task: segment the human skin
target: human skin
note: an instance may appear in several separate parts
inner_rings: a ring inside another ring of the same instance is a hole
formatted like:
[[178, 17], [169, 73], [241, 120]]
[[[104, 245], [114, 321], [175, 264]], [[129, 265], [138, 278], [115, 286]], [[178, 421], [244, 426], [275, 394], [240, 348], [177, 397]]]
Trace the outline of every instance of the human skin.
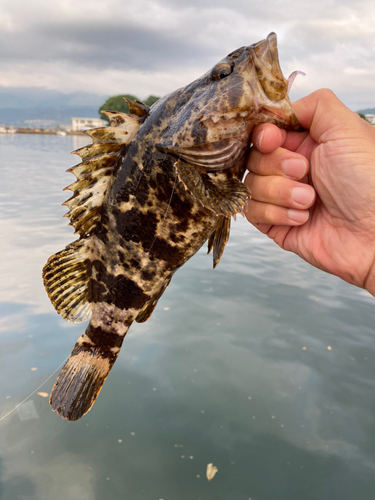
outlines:
[[366, 289], [375, 297], [375, 128], [346, 107], [330, 90], [321, 89], [293, 103], [293, 108], [304, 132], [288, 132], [270, 124], [261, 124], [253, 132], [253, 147], [250, 153], [247, 165], [249, 172], [245, 181], [252, 194], [245, 215], [254, 226], [276, 242], [281, 248], [295, 253], [313, 266], [335, 275], [352, 284]]

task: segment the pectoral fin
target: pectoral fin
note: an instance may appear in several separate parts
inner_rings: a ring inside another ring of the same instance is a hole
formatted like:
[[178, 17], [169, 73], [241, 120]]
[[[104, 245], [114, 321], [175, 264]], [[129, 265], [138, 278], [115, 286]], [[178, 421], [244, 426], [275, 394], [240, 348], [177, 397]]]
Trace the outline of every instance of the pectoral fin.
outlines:
[[201, 173], [194, 167], [182, 161], [177, 161], [175, 165], [179, 180], [183, 183], [186, 189], [205, 207], [219, 215], [229, 217], [236, 213], [240, 213], [247, 200], [251, 196], [247, 186], [235, 177], [228, 178], [225, 172], [217, 172]]

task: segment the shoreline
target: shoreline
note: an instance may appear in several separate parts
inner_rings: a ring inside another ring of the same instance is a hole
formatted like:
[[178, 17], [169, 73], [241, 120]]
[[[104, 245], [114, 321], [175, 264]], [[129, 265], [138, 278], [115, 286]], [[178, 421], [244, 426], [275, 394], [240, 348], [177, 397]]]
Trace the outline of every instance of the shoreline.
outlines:
[[71, 131], [56, 129], [29, 128], [25, 127], [1, 127], [0, 134], [8, 135], [19, 134], [27, 134], [50, 135], [58, 135], [62, 136], [73, 135], [87, 135], [82, 131]]

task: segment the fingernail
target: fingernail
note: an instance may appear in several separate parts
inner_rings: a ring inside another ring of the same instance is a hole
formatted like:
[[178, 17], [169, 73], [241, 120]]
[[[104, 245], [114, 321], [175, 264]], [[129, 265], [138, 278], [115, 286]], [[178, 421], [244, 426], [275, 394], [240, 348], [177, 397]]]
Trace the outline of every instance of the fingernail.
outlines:
[[298, 179], [302, 178], [305, 174], [306, 170], [306, 165], [304, 161], [299, 159], [293, 158], [295, 159], [292, 159], [284, 160], [281, 165], [283, 173], [287, 176], [293, 178]]
[[292, 189], [291, 193], [291, 197], [293, 201], [301, 205], [305, 206], [311, 203], [314, 197], [314, 192], [312, 188], [307, 186], [305, 187], [296, 187]]
[[262, 130], [260, 134], [258, 136], [256, 142], [256, 147], [259, 151], [260, 150], [264, 134], [264, 130]]
[[307, 221], [309, 217], [309, 213], [308, 211], [304, 211], [289, 209], [288, 212], [288, 217], [291, 221], [301, 223], [303, 223]]

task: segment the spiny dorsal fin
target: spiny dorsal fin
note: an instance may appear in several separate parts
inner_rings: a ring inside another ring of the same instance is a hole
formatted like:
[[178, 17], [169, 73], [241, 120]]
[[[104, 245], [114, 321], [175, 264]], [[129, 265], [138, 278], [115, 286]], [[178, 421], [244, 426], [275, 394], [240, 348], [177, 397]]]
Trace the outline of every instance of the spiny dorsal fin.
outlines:
[[84, 238], [92, 232], [100, 216], [100, 210], [104, 201], [108, 188], [113, 180], [116, 164], [122, 154], [123, 148], [131, 142], [138, 132], [142, 121], [138, 116], [109, 111], [103, 113], [109, 118], [111, 126], [98, 128], [84, 132], [92, 138], [93, 144], [81, 148], [73, 152], [81, 157], [82, 163], [68, 170], [76, 176], [77, 180], [66, 188], [73, 191], [73, 196], [64, 203], [70, 211], [65, 215], [70, 219], [70, 223], [81, 238]]
[[90, 286], [90, 275], [87, 265], [87, 249], [90, 241], [88, 237], [95, 227], [100, 217], [100, 213], [108, 188], [113, 180], [115, 173], [116, 164], [124, 153], [124, 149], [135, 137], [143, 120], [136, 116], [113, 112], [105, 112], [111, 121], [111, 126], [94, 129], [85, 132], [93, 139], [93, 144], [81, 148], [73, 152], [81, 157], [82, 163], [68, 170], [76, 176], [76, 181], [65, 189], [73, 190], [73, 196], [63, 204], [70, 209], [66, 215], [70, 220], [70, 224], [80, 236], [80, 240], [73, 243], [60, 252], [51, 256], [43, 270], [43, 281], [51, 301], [55, 308], [65, 319], [75, 322], [82, 321], [89, 316], [91, 307]]
[[87, 253], [84, 241], [76, 241], [68, 246], [63, 250], [51, 256], [47, 262], [43, 269], [43, 282], [50, 299], [57, 312], [62, 315], [63, 318], [73, 322], [78, 322], [83, 321], [88, 318], [91, 308], [90, 304], [91, 300], [88, 287], [89, 276], [87, 272], [86, 259]]
[[218, 220], [217, 224], [214, 230], [211, 234], [208, 240], [208, 249], [207, 253], [209, 254], [213, 247], [213, 269], [217, 266], [224, 252], [225, 246], [228, 241], [230, 232], [230, 227], [231, 221], [230, 217], [220, 216]]
[[237, 213], [241, 213], [247, 199], [251, 196], [247, 186], [235, 177], [228, 178], [225, 172], [210, 172], [202, 174], [193, 166], [179, 159], [175, 164], [178, 177], [185, 187], [201, 204], [201, 205], [219, 215], [223, 215], [229, 217]]
[[133, 101], [128, 99], [124, 96], [123, 99], [128, 105], [130, 114], [136, 116], [144, 121], [146, 118], [149, 112], [150, 107], [143, 103], [137, 100]]

